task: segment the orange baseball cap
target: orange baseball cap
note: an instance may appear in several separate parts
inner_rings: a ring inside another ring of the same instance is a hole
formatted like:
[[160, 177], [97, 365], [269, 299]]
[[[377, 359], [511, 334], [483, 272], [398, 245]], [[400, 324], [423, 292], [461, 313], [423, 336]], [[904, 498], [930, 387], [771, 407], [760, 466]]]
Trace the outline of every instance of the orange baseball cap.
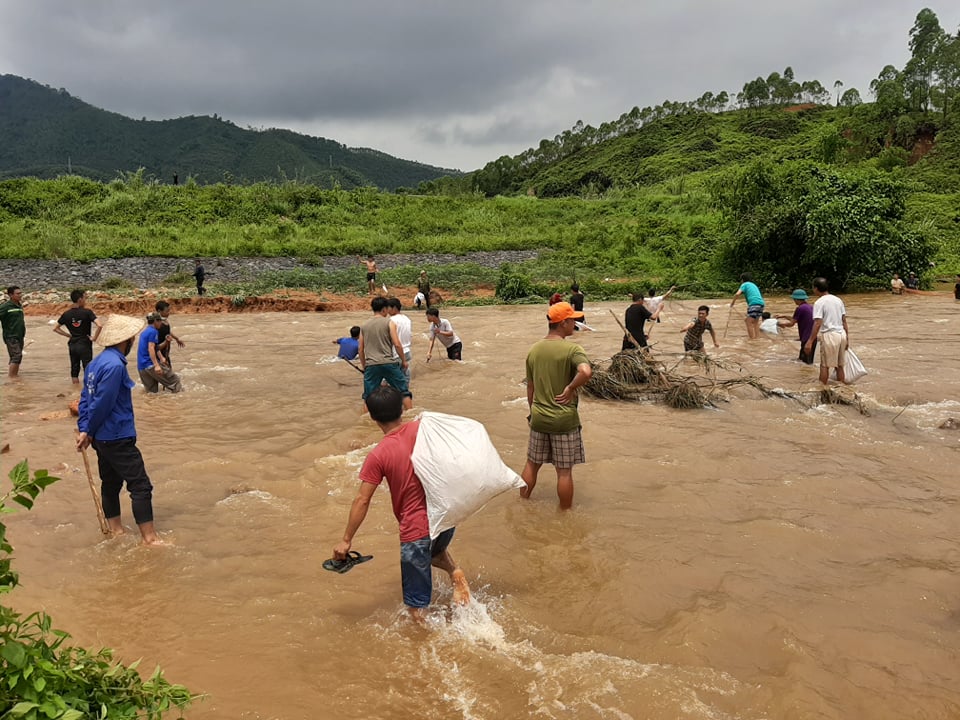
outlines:
[[584, 313], [576, 311], [568, 302], [559, 302], [549, 307], [547, 316], [550, 323], [559, 323], [571, 318], [579, 320], [584, 318]]

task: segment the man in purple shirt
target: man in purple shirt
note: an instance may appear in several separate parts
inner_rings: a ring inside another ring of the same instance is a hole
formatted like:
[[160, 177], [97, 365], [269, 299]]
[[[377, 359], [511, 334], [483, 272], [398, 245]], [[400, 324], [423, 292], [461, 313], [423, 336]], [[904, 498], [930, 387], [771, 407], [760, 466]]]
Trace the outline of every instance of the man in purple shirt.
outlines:
[[808, 295], [803, 289], [795, 289], [791, 295], [796, 305], [795, 312], [791, 318], [784, 315], [776, 315], [779, 327], [791, 327], [797, 324], [799, 333], [800, 345], [799, 360], [807, 364], [812, 364], [816, 351], [816, 339], [814, 342], [809, 353], [805, 352], [805, 345], [811, 334], [814, 323], [813, 312], [813, 306], [807, 303]]
[[125, 482], [131, 497], [133, 513], [144, 543], [148, 545], [163, 544], [155, 531], [152, 504], [152, 485], [145, 469], [142, 456], [137, 446], [131, 390], [135, 385], [128, 374], [126, 357], [132, 349], [135, 337], [145, 325], [143, 319], [111, 314], [103, 324], [96, 343], [106, 348], [86, 368], [79, 406], [77, 450], [82, 452], [91, 444], [97, 452], [103, 512], [112, 535], [118, 535], [124, 532], [121, 516], [120, 494]]

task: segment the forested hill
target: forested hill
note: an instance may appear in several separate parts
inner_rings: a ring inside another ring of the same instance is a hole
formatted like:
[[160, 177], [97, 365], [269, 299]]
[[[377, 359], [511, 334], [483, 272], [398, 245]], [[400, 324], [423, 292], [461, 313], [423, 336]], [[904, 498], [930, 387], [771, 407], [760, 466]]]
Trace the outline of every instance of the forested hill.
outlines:
[[181, 183], [192, 177], [198, 183], [276, 181], [290, 178], [328, 188], [337, 183], [345, 189], [369, 185], [388, 190], [412, 186], [442, 176], [458, 176], [454, 171], [400, 159], [375, 150], [349, 148], [335, 141], [277, 129], [262, 131], [243, 129], [217, 116], [192, 116], [160, 121], [136, 120], [91, 106], [62, 89], [57, 90], [13, 75], [0, 75], [0, 178], [28, 176], [50, 178], [69, 173], [106, 181], [143, 168], [146, 175], [170, 183], [176, 173]]
[[515, 156], [502, 156], [472, 174], [423, 184], [420, 191], [450, 194], [479, 191], [489, 196], [519, 194], [544, 197], [605, 195], [609, 190], [628, 191], [649, 188], [671, 189], [699, 187], [728, 171], [760, 159], [777, 164], [788, 161], [810, 161], [840, 171], [853, 168], [878, 169], [919, 181], [931, 192], [960, 192], [960, 32], [944, 30], [934, 12], [923, 8], [905, 36], [911, 56], [902, 68], [886, 64], [867, 88], [848, 87], [839, 79], [800, 79], [790, 67], [745, 81], [740, 91], [706, 92], [695, 100], [666, 101], [654, 107], [636, 107], [596, 127], [581, 122]]

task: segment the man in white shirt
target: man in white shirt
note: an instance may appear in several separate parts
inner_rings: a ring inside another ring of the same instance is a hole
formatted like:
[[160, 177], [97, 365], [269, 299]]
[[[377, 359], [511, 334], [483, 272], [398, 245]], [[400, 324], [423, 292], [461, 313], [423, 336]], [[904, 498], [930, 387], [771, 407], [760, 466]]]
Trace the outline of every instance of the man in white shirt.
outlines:
[[[648, 291], [649, 296], [643, 299], [643, 303], [650, 313], [652, 315], [656, 317], [656, 322], [659, 323], [661, 315], [656, 314], [663, 308], [665, 301], [674, 291], [676, 286], [671, 286], [667, 292], [662, 295], [656, 295], [656, 288], [650, 287]], [[652, 325], [647, 331], [648, 339], [653, 329]]]
[[828, 281], [822, 277], [818, 277], [813, 280], [813, 288], [817, 298], [813, 308], [814, 325], [804, 349], [809, 355], [815, 342], [819, 340], [820, 354], [820, 366], [819, 379], [822, 384], [827, 385], [831, 368], [835, 368], [837, 380], [845, 383], [844, 367], [846, 350], [849, 344], [848, 327], [844, 303], [837, 296], [830, 294]]
[[402, 304], [398, 298], [393, 297], [388, 299], [387, 311], [391, 324], [395, 325], [405, 356], [408, 365], [404, 371], [409, 385], [410, 380], [410, 372], [412, 337], [412, 322], [409, 317], [405, 315], [401, 312]]
[[462, 343], [448, 320], [440, 318], [438, 307], [433, 307], [426, 311], [427, 319], [430, 325], [429, 331], [431, 340], [427, 358], [427, 363], [431, 359], [434, 342], [439, 338], [442, 345], [446, 348], [448, 359], [462, 361]]

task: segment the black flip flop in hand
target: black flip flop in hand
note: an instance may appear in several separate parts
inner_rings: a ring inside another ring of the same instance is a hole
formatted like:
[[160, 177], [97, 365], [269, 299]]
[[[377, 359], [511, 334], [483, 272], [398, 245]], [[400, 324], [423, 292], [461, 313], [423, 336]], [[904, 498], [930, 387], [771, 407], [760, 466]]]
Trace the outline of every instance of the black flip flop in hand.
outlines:
[[345, 559], [341, 559], [332, 558], [324, 561], [322, 565], [324, 569], [342, 574], [347, 572], [356, 565], [370, 560], [374, 557], [371, 555], [362, 555], [356, 551], [350, 551]]

